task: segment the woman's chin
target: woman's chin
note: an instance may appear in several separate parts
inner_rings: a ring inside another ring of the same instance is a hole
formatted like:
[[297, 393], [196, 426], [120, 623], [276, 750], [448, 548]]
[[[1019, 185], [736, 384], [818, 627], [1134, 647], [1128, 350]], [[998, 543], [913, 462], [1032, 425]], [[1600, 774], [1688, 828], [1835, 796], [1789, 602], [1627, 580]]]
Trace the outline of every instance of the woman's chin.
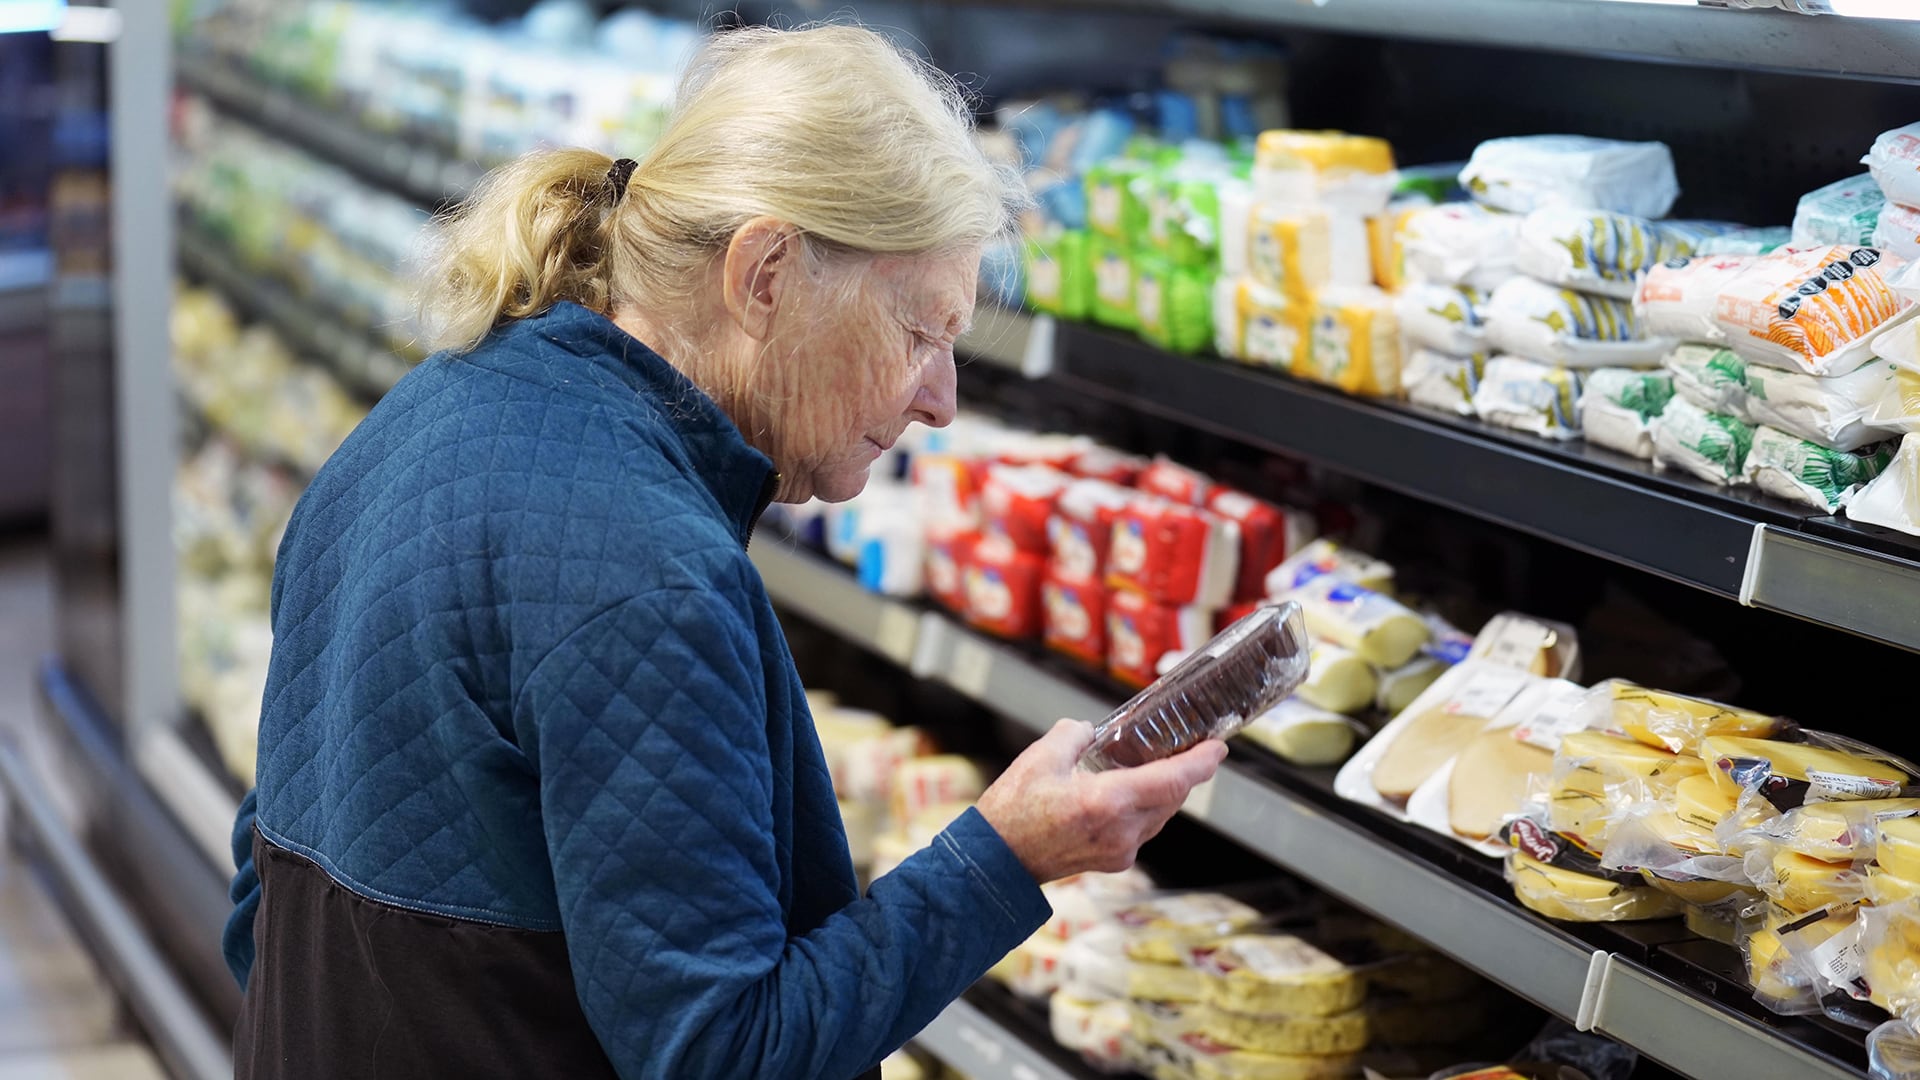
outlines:
[[861, 462], [818, 474], [813, 478], [812, 497], [831, 503], [845, 502], [860, 494], [868, 484], [870, 475], [870, 463]]

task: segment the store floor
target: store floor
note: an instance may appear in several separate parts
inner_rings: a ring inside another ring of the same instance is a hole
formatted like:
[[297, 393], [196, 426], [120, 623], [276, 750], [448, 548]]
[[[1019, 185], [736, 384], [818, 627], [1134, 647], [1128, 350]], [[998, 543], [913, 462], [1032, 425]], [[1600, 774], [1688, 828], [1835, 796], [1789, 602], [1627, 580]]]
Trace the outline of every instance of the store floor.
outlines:
[[[161, 1080], [166, 1074], [128, 1021], [110, 985], [104, 979], [47, 892], [16, 849], [0, 846], [0, 1080]], [[32, 717], [34, 667], [51, 641], [53, 607], [44, 548], [36, 542], [0, 539], [0, 738], [15, 739]], [[0, 825], [7, 810], [0, 802]]]

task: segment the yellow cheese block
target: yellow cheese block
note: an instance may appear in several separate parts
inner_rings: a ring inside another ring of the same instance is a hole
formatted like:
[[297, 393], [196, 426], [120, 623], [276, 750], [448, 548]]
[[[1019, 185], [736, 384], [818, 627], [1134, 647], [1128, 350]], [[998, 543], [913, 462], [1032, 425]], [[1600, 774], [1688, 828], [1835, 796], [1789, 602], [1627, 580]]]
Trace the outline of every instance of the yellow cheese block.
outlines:
[[1126, 933], [1126, 953], [1135, 960], [1173, 964], [1184, 963], [1188, 948], [1237, 932], [1259, 921], [1260, 913], [1246, 903], [1218, 893], [1195, 892], [1173, 895], [1128, 906], [1115, 913], [1115, 920]]
[[1701, 739], [1714, 736], [1737, 736], [1763, 739], [1779, 731], [1782, 722], [1777, 718], [1700, 699], [1645, 688], [1617, 680], [1611, 684], [1613, 700], [1613, 724], [1641, 743], [1678, 753], [1696, 753]]
[[1920, 881], [1891, 873], [1878, 866], [1871, 866], [1866, 870], [1865, 885], [1867, 900], [1875, 906], [1885, 906], [1920, 899]]
[[1376, 668], [1349, 650], [1327, 642], [1316, 642], [1310, 650], [1309, 676], [1296, 693], [1309, 704], [1337, 713], [1350, 714], [1359, 712], [1374, 704], [1377, 688]]
[[1394, 998], [1371, 1000], [1368, 1005], [1369, 1025], [1376, 1041], [1393, 1046], [1415, 1046], [1458, 1042], [1477, 1036], [1484, 1026], [1489, 1012], [1485, 994], [1468, 994], [1447, 1001], [1423, 1002]]
[[1737, 943], [1738, 927], [1727, 904], [1689, 904], [1684, 914], [1684, 924], [1689, 931], [1697, 936], [1732, 947]]
[[1556, 758], [1556, 775], [1565, 777], [1561, 784], [1565, 789], [1603, 796], [1610, 785], [1635, 780], [1643, 782], [1656, 792], [1671, 792], [1680, 780], [1706, 771], [1700, 758], [1676, 754], [1598, 731], [1582, 730], [1564, 736]]
[[1510, 727], [1480, 732], [1467, 742], [1454, 761], [1448, 791], [1449, 825], [1455, 834], [1480, 841], [1495, 835], [1504, 819], [1516, 813], [1535, 787], [1551, 774], [1554, 758], [1552, 752], [1516, 740]]
[[1673, 881], [1642, 871], [1649, 885], [1684, 902], [1691, 907], [1719, 905], [1742, 895], [1752, 895], [1752, 891], [1742, 884], [1705, 879], [1688, 881]]
[[1770, 873], [1756, 884], [1778, 905], [1790, 912], [1804, 913], [1828, 906], [1859, 901], [1863, 891], [1863, 877], [1848, 865], [1813, 859], [1787, 848], [1780, 848], [1770, 862]]
[[1204, 1004], [1198, 1011], [1198, 1031], [1210, 1040], [1234, 1048], [1281, 1055], [1325, 1055], [1355, 1053], [1366, 1047], [1370, 1036], [1367, 1011], [1357, 1008], [1325, 1017], [1284, 1015], [1252, 1016], [1232, 1012]]
[[1875, 859], [1883, 871], [1906, 879], [1920, 881], [1920, 818], [1909, 817], [1880, 823], [1875, 844]]
[[1214, 1007], [1238, 1014], [1328, 1017], [1357, 1007], [1365, 995], [1365, 982], [1356, 971], [1300, 938], [1282, 934], [1248, 934], [1224, 938], [1207, 953], [1204, 966], [1208, 973], [1205, 1001]]
[[1313, 294], [1331, 284], [1333, 276], [1333, 222], [1328, 212], [1317, 207], [1293, 205], [1258, 205], [1250, 216], [1248, 240], [1249, 271], [1256, 283], [1281, 293], [1288, 302], [1311, 306]]
[[1400, 667], [1380, 672], [1378, 678], [1379, 683], [1374, 704], [1383, 713], [1389, 716], [1396, 716], [1407, 708], [1449, 669], [1449, 664], [1434, 657], [1419, 656]]
[[1755, 759], [1770, 762], [1772, 774], [1792, 780], [1818, 782], [1841, 797], [1865, 798], [1895, 794], [1911, 778], [1893, 766], [1848, 753], [1802, 744], [1726, 736], [1713, 736], [1701, 740], [1700, 757], [1711, 766], [1710, 773], [1722, 790], [1737, 796], [1740, 785], [1729, 772], [1734, 762]]
[[1639, 816], [1640, 824], [1657, 839], [1670, 846], [1692, 855], [1714, 855], [1724, 853], [1712, 831], [1682, 820], [1674, 810], [1649, 810]]
[[1769, 830], [1788, 848], [1812, 858], [1835, 862], [1863, 862], [1875, 855], [1876, 838], [1881, 828], [1895, 819], [1908, 818], [1920, 813], [1920, 799], [1897, 798], [1837, 802], [1811, 803], [1788, 812], [1780, 822]]
[[1871, 989], [1871, 1002], [1895, 1014], [1910, 1014], [1920, 1006], [1920, 922], [1911, 908], [1905, 906], [1889, 911], [1876, 913], [1864, 938], [1866, 946], [1861, 973]]
[[1745, 950], [1747, 957], [1749, 982], [1754, 988], [1756, 997], [1764, 1001], [1787, 1002], [1802, 994], [1802, 981], [1787, 964], [1784, 945], [1777, 933], [1769, 929], [1758, 929], [1747, 935]]
[[1624, 886], [1611, 880], [1573, 872], [1541, 862], [1517, 851], [1509, 854], [1508, 871], [1517, 899], [1526, 907], [1550, 918], [1580, 922], [1626, 921], [1662, 918], [1680, 914], [1684, 906], [1679, 899], [1650, 888]]
[[1308, 629], [1317, 638], [1347, 648], [1362, 659], [1385, 669], [1406, 664], [1431, 637], [1431, 629], [1424, 620], [1389, 596], [1326, 575], [1313, 579], [1287, 595], [1300, 603]]
[[1110, 926], [1097, 928], [1066, 943], [1059, 964], [1059, 986], [1075, 996], [1087, 999], [1139, 998], [1145, 1000], [1191, 1002], [1203, 998], [1206, 978], [1199, 970], [1181, 963], [1158, 963], [1132, 959], [1123, 954], [1122, 937]]
[[1569, 790], [1557, 779], [1548, 787], [1548, 821], [1553, 830], [1577, 841], [1589, 850], [1604, 851], [1613, 826], [1614, 805], [1606, 796], [1579, 790]]
[[1134, 1039], [1144, 1045], [1170, 1045], [1199, 1030], [1199, 1016], [1204, 1006], [1194, 1003], [1156, 1001], [1141, 999], [1129, 999], [1127, 1003], [1131, 1014], [1131, 1032]]
[[1289, 699], [1254, 720], [1241, 732], [1242, 736], [1264, 747], [1288, 761], [1302, 766], [1327, 766], [1343, 761], [1352, 751], [1356, 739], [1354, 724], [1345, 717], [1296, 699]]
[[1675, 813], [1683, 822], [1711, 831], [1715, 829], [1735, 811], [1737, 804], [1733, 796], [1716, 785], [1712, 777], [1703, 772], [1699, 774], [1687, 776], [1674, 785]]
[[1242, 279], [1234, 293], [1238, 327], [1234, 339], [1239, 342], [1240, 354], [1236, 358], [1257, 366], [1273, 367], [1291, 373], [1306, 353], [1313, 311], [1309, 300], [1290, 298], [1282, 292], [1250, 279]]
[[1382, 175], [1395, 169], [1391, 145], [1382, 139], [1333, 131], [1312, 131], [1277, 129], [1263, 132], [1255, 142], [1255, 166], [1261, 169], [1282, 170], [1307, 169], [1319, 172], [1355, 172]]
[[1308, 347], [1293, 371], [1296, 376], [1361, 396], [1395, 396], [1399, 395], [1401, 363], [1399, 326], [1391, 296], [1375, 286], [1328, 286], [1315, 292]]

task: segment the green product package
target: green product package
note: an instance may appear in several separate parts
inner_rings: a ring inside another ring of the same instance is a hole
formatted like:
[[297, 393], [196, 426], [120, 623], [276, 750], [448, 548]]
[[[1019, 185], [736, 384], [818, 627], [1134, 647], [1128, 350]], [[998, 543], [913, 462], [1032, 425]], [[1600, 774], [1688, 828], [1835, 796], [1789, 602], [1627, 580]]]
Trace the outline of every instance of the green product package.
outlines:
[[1214, 275], [1211, 271], [1178, 266], [1166, 259], [1148, 255], [1136, 255], [1133, 260], [1133, 298], [1139, 333], [1145, 339], [1169, 351], [1185, 354], [1195, 354], [1205, 349], [1213, 340], [1212, 312]]
[[1679, 396], [1708, 412], [1742, 415], [1749, 392], [1748, 362], [1730, 350], [1705, 344], [1683, 344], [1668, 355], [1664, 363]]
[[1089, 235], [1083, 230], [1055, 229], [1026, 237], [1024, 248], [1027, 303], [1035, 310], [1082, 322], [1089, 317], [1092, 302], [1093, 280], [1087, 254]]
[[1086, 245], [1086, 262], [1092, 286], [1089, 314], [1095, 322], [1119, 329], [1134, 330], [1138, 327], [1133, 291], [1132, 254], [1124, 242], [1103, 235], [1090, 235]]
[[1176, 266], [1210, 270], [1217, 267], [1220, 236], [1220, 209], [1217, 180], [1209, 178], [1182, 179], [1165, 177], [1156, 184], [1150, 211], [1149, 239], [1154, 250]]
[[1746, 465], [1747, 475], [1762, 491], [1834, 513], [1855, 490], [1878, 476], [1893, 459], [1893, 443], [1885, 442], [1853, 452], [1833, 450], [1764, 425], [1755, 430]]
[[1088, 227], [1092, 232], [1112, 240], [1127, 241], [1136, 238], [1144, 240], [1148, 224], [1148, 214], [1143, 198], [1144, 190], [1134, 181], [1151, 178], [1153, 168], [1146, 162], [1129, 158], [1117, 158], [1098, 163], [1088, 170], [1085, 179]]
[[1747, 457], [1754, 441], [1755, 428], [1734, 416], [1708, 412], [1683, 397], [1677, 397], [1663, 413], [1656, 426], [1656, 463], [1681, 468], [1702, 478], [1720, 484], [1745, 481]]
[[1588, 382], [1588, 392], [1601, 392], [1615, 404], [1636, 414], [1643, 420], [1650, 420], [1661, 415], [1675, 394], [1673, 375], [1664, 371], [1633, 371], [1620, 373], [1616, 378], [1604, 381], [1597, 375]]

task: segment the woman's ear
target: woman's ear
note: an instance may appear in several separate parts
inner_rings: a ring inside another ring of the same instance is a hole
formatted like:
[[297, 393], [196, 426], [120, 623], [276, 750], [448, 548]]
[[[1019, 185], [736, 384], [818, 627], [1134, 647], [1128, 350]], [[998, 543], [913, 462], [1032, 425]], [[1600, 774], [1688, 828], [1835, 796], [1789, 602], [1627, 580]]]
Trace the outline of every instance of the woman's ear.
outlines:
[[771, 338], [778, 308], [789, 299], [801, 272], [801, 239], [795, 226], [765, 215], [751, 219], [738, 229], [729, 242], [722, 265], [722, 295], [728, 315], [744, 334], [753, 340], [765, 342]]

